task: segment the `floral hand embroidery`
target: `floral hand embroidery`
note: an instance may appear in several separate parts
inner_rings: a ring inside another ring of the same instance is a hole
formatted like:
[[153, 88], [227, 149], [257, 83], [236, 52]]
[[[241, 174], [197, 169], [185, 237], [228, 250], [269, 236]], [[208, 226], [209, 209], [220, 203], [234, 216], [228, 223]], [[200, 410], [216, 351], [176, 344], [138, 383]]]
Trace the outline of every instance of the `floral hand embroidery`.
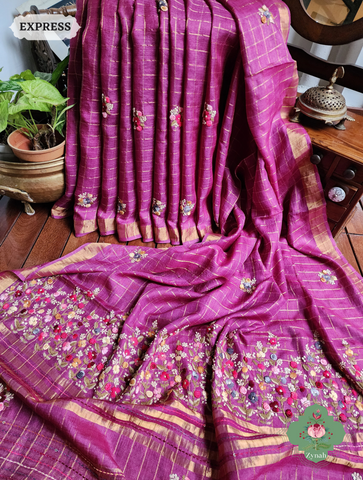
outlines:
[[212, 106], [206, 103], [205, 102], [204, 108], [202, 121], [203, 125], [205, 125], [209, 127], [213, 124], [216, 113]]
[[133, 121], [134, 129], [136, 129], [138, 131], [142, 131], [145, 125], [145, 123], [147, 119], [147, 117], [143, 115], [141, 111], [136, 110], [136, 108], [133, 108]]
[[147, 256], [149, 255], [145, 253], [145, 251], [140, 248], [138, 249], [137, 249], [133, 252], [129, 253], [129, 256], [131, 260], [131, 263], [139, 262]]
[[180, 209], [182, 213], [183, 216], [190, 216], [193, 208], [194, 208], [195, 204], [188, 200], [184, 199], [180, 202]]
[[123, 316], [119, 316], [100, 308], [96, 311], [91, 309], [90, 301], [98, 294], [99, 289], [83, 291], [76, 287], [73, 291], [64, 291], [64, 285], [59, 286], [54, 276], [46, 279], [31, 280], [16, 287], [12, 286], [0, 296], [0, 305], [4, 302], [0, 311], [3, 322], [12, 313], [16, 312], [10, 327], [13, 333], [19, 335], [23, 343], [33, 346], [34, 354], [42, 356], [47, 362], [52, 362], [55, 369], [59, 371], [68, 370], [67, 375], [80, 388], [85, 392], [94, 388], [98, 377], [105, 366], [112, 351], [122, 325]]
[[[74, 383], [86, 393], [93, 389], [96, 397], [117, 401], [121, 398], [129, 403], [150, 405], [154, 403], [168, 401], [170, 392], [194, 411], [201, 411], [210, 400], [216, 408], [227, 409], [246, 421], [255, 419], [265, 426], [278, 420], [285, 426], [298, 417], [314, 402], [326, 407], [331, 416], [345, 425], [346, 430], [360, 430], [363, 422], [363, 397], [345, 377], [349, 376], [359, 387], [362, 383], [359, 349], [354, 348], [354, 339], [342, 340], [342, 348], [337, 349], [341, 362], [337, 365], [330, 364], [325, 352], [329, 347], [316, 331], [296, 357], [284, 349], [285, 344], [277, 332], [264, 334], [254, 344], [242, 345], [237, 329], [224, 336], [219, 334], [222, 327], [217, 322], [202, 328], [191, 338], [178, 330], [171, 333], [164, 328], [159, 331], [156, 319], [152, 324], [141, 329], [137, 327], [122, 329], [128, 314], [116, 315], [91, 302], [98, 293], [98, 289], [91, 291], [67, 288], [56, 276], [16, 283], [0, 294], [0, 318], [23, 343], [33, 347], [34, 354], [42, 357], [59, 371], [66, 373]], [[6, 387], [0, 385], [0, 412], [13, 395]], [[132, 262], [139, 262], [148, 255], [140, 247], [128, 254]], [[319, 412], [315, 412], [314, 423], [319, 423]]]
[[168, 11], [168, 4], [166, 0], [158, 0], [158, 11], [164, 11], [164, 12]]
[[7, 387], [5, 383], [3, 383], [0, 379], [0, 414], [5, 408], [9, 407], [9, 402], [14, 398], [14, 394], [11, 392], [9, 387]]
[[188, 477], [184, 475], [181, 477], [180, 477], [176, 474], [170, 474], [170, 476], [168, 480], [189, 480], [189, 477]]
[[258, 12], [261, 18], [261, 22], [268, 25], [271, 23], [274, 23], [274, 19], [272, 14], [269, 10], [264, 4], [261, 9], [260, 7], [258, 11]]
[[123, 203], [118, 197], [117, 212], [119, 214], [124, 215], [126, 212], [126, 203]]
[[254, 278], [252, 279], [248, 278], [244, 278], [241, 280], [240, 289], [249, 294], [252, 294], [256, 288], [256, 279]]
[[78, 201], [77, 205], [82, 206], [86, 208], [90, 208], [92, 204], [96, 201], [97, 198], [98, 197], [90, 193], [83, 193], [79, 195], [78, 196]]
[[105, 119], [110, 114], [113, 108], [113, 105], [109, 97], [102, 94], [102, 115]]
[[181, 127], [182, 125], [182, 116], [183, 108], [178, 106], [175, 107], [175, 108], [170, 111], [170, 115], [169, 119], [171, 120], [171, 127], [175, 130]]
[[329, 284], [334, 285], [337, 280], [337, 277], [331, 274], [333, 273], [329, 270], [327, 269], [320, 272], [318, 273], [319, 279], [320, 277], [321, 282]]
[[153, 197], [152, 209], [152, 213], [158, 216], [160, 216], [163, 211], [166, 207], [166, 204], [164, 204], [160, 201], [154, 198]]

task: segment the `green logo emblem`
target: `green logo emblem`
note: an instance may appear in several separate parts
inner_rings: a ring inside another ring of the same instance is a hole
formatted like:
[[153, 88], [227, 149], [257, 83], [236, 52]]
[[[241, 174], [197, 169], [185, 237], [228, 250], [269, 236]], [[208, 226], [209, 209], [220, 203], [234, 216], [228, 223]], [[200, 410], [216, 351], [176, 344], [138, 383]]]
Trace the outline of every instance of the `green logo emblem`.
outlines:
[[340, 422], [336, 422], [332, 416], [329, 416], [326, 408], [317, 404], [315, 404], [305, 409], [304, 416], [301, 416], [297, 422], [292, 422], [289, 427], [287, 433], [290, 443], [299, 446], [300, 450], [304, 451], [305, 458], [315, 463], [327, 459], [328, 451], [334, 449], [334, 445], [339, 445], [343, 441], [345, 434], [344, 428]]

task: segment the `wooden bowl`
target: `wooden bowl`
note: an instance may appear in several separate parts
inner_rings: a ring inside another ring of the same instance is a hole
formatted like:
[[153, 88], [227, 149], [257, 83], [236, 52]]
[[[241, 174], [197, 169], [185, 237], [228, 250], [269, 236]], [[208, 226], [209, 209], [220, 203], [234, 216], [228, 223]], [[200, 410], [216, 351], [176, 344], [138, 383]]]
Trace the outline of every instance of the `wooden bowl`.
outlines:
[[[31, 150], [31, 140], [27, 136], [22, 133], [25, 129], [20, 129], [11, 133], [8, 138], [7, 141], [15, 156], [20, 159], [29, 162], [44, 162], [60, 158], [64, 155], [65, 145], [65, 141], [61, 135], [56, 131], [56, 139], [58, 143], [56, 146], [49, 149], [41, 150]], [[37, 125], [38, 129], [42, 128], [43, 125]]]

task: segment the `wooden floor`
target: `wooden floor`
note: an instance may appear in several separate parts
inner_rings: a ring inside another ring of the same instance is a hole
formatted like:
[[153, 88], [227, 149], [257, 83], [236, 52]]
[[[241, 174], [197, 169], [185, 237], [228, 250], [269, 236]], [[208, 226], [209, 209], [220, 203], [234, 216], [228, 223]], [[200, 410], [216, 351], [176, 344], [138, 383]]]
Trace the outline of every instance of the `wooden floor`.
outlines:
[[[34, 205], [35, 212], [34, 216], [28, 216], [23, 210], [22, 203], [4, 196], [0, 200], [0, 271], [30, 267], [52, 261], [71, 252], [86, 243], [94, 242], [120, 244], [126, 245], [126, 242], [119, 242], [115, 235], [101, 236], [96, 231], [79, 238], [74, 236], [71, 218], [56, 220], [50, 217], [51, 204], [40, 204]], [[135, 240], [127, 243], [128, 245], [167, 248], [169, 244], [144, 243], [140, 240]]]
[[[101, 236], [96, 232], [91, 233], [79, 238], [75, 238], [72, 228], [72, 219], [53, 220], [50, 215], [51, 204], [35, 204], [35, 215], [29, 216], [25, 214], [21, 203], [4, 196], [0, 200], [0, 271], [33, 266], [52, 261], [71, 252], [86, 243], [94, 242], [120, 244], [127, 243], [118, 241], [115, 235]], [[336, 240], [339, 248], [350, 264], [356, 269], [359, 274], [363, 276], [363, 200], [356, 206], [356, 212], [345, 229]], [[159, 248], [168, 248], [169, 244], [144, 243], [140, 240], [134, 240], [126, 244], [136, 246], [147, 246]]]

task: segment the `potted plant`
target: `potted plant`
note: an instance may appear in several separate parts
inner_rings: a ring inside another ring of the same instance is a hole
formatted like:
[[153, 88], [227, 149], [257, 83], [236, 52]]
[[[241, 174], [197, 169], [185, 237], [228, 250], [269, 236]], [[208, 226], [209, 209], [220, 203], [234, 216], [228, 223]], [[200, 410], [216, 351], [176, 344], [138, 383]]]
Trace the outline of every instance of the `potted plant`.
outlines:
[[[7, 138], [8, 144], [18, 158], [28, 161], [45, 161], [61, 157], [64, 152], [64, 143], [63, 132], [65, 124], [65, 112], [73, 106], [67, 106], [67, 100], [55, 86], [68, 61], [68, 56], [51, 75], [38, 72], [33, 73], [27, 70], [18, 75], [14, 75], [7, 81], [0, 81], [0, 134], [10, 128], [15, 129]], [[34, 118], [36, 112], [42, 112], [47, 117], [43, 124], [38, 125]]]

